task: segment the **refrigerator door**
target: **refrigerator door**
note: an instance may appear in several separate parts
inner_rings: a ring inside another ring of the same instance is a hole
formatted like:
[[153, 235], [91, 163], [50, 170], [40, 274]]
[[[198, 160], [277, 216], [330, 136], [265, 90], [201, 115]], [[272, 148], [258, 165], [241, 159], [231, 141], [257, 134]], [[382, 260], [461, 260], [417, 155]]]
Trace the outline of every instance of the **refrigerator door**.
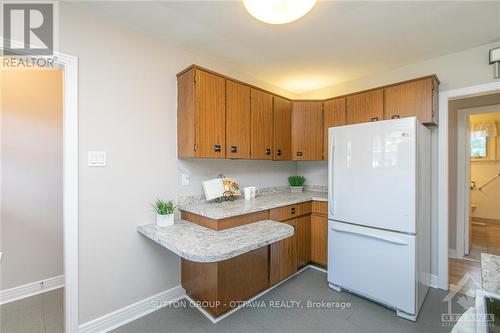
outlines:
[[329, 181], [330, 219], [366, 226], [409, 233], [415, 233], [416, 185], [416, 118], [404, 118], [401, 119], [338, 127], [330, 129], [329, 146]]
[[328, 282], [330, 283], [409, 314], [416, 314], [415, 252], [415, 236], [363, 227], [329, 220]]

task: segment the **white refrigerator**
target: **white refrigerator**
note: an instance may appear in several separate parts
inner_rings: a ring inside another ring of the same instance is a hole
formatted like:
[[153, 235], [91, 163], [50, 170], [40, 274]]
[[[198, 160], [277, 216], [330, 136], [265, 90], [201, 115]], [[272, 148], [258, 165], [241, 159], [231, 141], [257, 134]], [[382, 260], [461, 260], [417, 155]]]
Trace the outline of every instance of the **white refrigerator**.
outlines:
[[328, 234], [328, 285], [337, 291], [345, 290], [373, 300], [397, 311], [397, 315], [415, 321], [430, 286], [430, 130], [413, 118], [398, 119], [329, 128], [329, 211]]

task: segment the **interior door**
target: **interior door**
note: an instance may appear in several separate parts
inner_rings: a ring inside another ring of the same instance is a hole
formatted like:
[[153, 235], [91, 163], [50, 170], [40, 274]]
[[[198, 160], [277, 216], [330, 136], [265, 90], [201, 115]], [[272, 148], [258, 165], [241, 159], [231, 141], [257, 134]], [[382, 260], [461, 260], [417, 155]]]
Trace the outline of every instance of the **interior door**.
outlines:
[[216, 75], [199, 70], [195, 71], [196, 111], [196, 157], [221, 158], [225, 158], [225, 79]]
[[251, 159], [270, 160], [273, 158], [273, 128], [274, 124], [273, 117], [273, 95], [256, 89], [251, 89]]
[[416, 311], [416, 287], [415, 274], [416, 270], [415, 241], [416, 236], [351, 225], [333, 221], [329, 221], [328, 281], [337, 286], [357, 293], [413, 315]]
[[415, 118], [400, 119], [384, 121], [333, 128], [332, 144], [333, 150], [333, 157], [330, 161], [330, 186], [332, 190], [331, 205], [334, 220], [384, 229], [412, 233], [416, 232], [415, 224], [416, 206], [416, 122]]

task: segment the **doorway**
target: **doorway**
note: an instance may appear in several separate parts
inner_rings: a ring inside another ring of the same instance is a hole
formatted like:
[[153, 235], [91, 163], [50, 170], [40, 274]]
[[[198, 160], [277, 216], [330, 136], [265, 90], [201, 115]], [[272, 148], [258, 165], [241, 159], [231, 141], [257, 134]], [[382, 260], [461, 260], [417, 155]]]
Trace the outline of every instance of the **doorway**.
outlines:
[[469, 133], [469, 182], [470, 186], [469, 199], [469, 218], [465, 226], [465, 258], [479, 261], [482, 253], [500, 255], [500, 161], [498, 127], [500, 123], [500, 104], [497, 111], [487, 113], [473, 114], [468, 117]]

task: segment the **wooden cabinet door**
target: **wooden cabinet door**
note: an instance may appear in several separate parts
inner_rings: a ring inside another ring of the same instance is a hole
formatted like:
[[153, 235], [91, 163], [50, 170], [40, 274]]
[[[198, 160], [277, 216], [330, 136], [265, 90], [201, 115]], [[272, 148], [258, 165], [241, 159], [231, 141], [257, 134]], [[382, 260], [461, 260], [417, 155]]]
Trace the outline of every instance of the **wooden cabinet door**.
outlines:
[[323, 159], [328, 161], [328, 142], [329, 138], [328, 133], [328, 129], [332, 127], [345, 125], [346, 121], [345, 98], [337, 98], [329, 100], [323, 102], [324, 131], [323, 136], [324, 136], [323, 145]]
[[273, 128], [274, 124], [273, 119], [273, 95], [256, 89], [251, 89], [251, 159], [269, 160], [273, 158], [272, 149], [273, 151]]
[[323, 150], [323, 117], [322, 102], [314, 101], [294, 101], [292, 104], [292, 160], [322, 160]]
[[304, 215], [296, 219], [297, 248], [297, 264], [299, 268], [306, 266], [311, 260], [311, 215]]
[[[294, 235], [278, 242], [272, 243], [270, 246], [270, 284], [273, 285], [282, 280], [294, 274], [297, 270], [297, 236], [295, 232]], [[292, 225], [295, 229], [296, 233], [296, 219], [292, 219], [282, 222]]]
[[323, 215], [315, 214], [311, 214], [311, 261], [322, 266], [327, 267], [327, 250], [328, 220], [327, 216]]
[[195, 102], [196, 118], [196, 143], [195, 147], [196, 153], [196, 157], [215, 158], [225, 158], [225, 79], [216, 75], [196, 69], [195, 74], [195, 86], [196, 98]]
[[250, 159], [250, 133], [251, 121], [250, 98], [250, 87], [230, 80], [226, 80], [226, 158], [243, 158]]
[[346, 99], [346, 116], [347, 124], [352, 124], [361, 123], [379, 120], [384, 120], [384, 93], [383, 88], [349, 96]]
[[416, 117], [421, 122], [425, 124], [435, 124], [435, 103], [434, 99], [435, 97], [434, 90], [438, 88], [434, 78], [425, 78], [427, 79], [417, 80], [400, 84], [385, 88], [385, 119], [390, 119], [408, 117]]
[[285, 99], [274, 95], [274, 143], [273, 160], [291, 160], [291, 133], [292, 111], [292, 105], [291, 101]]

